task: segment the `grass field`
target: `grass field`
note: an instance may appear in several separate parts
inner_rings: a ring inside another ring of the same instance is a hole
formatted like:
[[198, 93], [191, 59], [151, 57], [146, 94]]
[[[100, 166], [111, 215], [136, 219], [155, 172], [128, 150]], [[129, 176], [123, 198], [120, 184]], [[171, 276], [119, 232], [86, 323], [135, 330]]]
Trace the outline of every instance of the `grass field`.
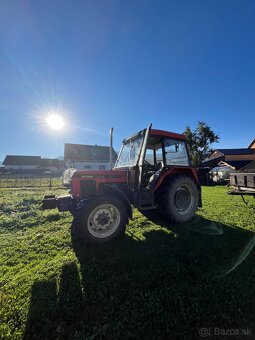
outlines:
[[[71, 216], [67, 213], [39, 210], [43, 195], [53, 193], [58, 195], [67, 192], [63, 189], [0, 189], [0, 338], [7, 339], [98, 339], [102, 338], [121, 339], [141, 339], [148, 337], [155, 339], [200, 339], [200, 328], [210, 329], [212, 339], [219, 328], [222, 335], [216, 334], [218, 339], [255, 339], [255, 275], [254, 258], [255, 204], [248, 198], [248, 205], [244, 204], [240, 197], [227, 196], [227, 189], [223, 187], [204, 187], [203, 192], [203, 207], [192, 221], [182, 226], [169, 225], [154, 214], [146, 217], [135, 210], [133, 219], [126, 230], [126, 235], [122, 239], [100, 247], [85, 247], [76, 241], [72, 241], [70, 234]], [[239, 332], [239, 337], [224, 336], [224, 329], [234, 329]]]

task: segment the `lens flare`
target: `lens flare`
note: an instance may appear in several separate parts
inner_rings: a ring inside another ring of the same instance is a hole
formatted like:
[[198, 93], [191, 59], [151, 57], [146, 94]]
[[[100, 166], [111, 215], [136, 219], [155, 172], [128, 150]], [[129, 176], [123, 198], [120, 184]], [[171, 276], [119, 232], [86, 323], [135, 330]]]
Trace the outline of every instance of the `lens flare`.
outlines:
[[47, 124], [51, 129], [56, 130], [61, 130], [65, 125], [64, 119], [59, 115], [57, 114], [50, 114], [46, 119]]

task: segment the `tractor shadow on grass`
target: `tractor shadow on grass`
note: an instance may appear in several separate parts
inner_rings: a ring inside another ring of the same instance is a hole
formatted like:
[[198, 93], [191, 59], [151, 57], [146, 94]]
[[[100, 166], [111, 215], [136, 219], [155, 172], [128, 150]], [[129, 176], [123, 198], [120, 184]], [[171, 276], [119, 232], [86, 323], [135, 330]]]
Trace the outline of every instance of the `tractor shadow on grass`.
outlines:
[[147, 335], [153, 338], [190, 339], [198, 339], [198, 330], [203, 327], [245, 327], [254, 325], [253, 309], [251, 276], [254, 276], [253, 259], [250, 253], [254, 244], [254, 234], [248, 231], [222, 224], [199, 217], [184, 225], [171, 225], [155, 214], [148, 217], [159, 229], [153, 228], [149, 231], [145, 224], [143, 236], [138, 238], [132, 226], [127, 228], [126, 235], [120, 240], [98, 247], [85, 247], [78, 241], [73, 239], [73, 245], [81, 270], [82, 284], [87, 294], [85, 298], [87, 309], [90, 319], [88, 326], [88, 334], [92, 335], [92, 323], [97, 330], [99, 336], [122, 338], [128, 337], [135, 338], [143, 338]]
[[[58, 290], [56, 281], [34, 283], [32, 288], [29, 314], [24, 339], [98, 339], [109, 338], [118, 339], [123, 338], [140, 339], [146, 336], [162, 339], [199, 339], [199, 329], [213, 327], [226, 329], [251, 327], [255, 333], [253, 290], [255, 273], [253, 259], [248, 253], [252, 248], [253, 233], [237, 228], [213, 222], [200, 217], [184, 225], [170, 225], [157, 215], [151, 215], [149, 219], [162, 228], [151, 230], [147, 229], [137, 237], [132, 226], [127, 228], [125, 236], [120, 240], [97, 247], [87, 247], [73, 237], [72, 243], [79, 265], [79, 269], [74, 261], [63, 266]], [[246, 257], [245, 262], [239, 260]]]
[[197, 215], [190, 221], [186, 223], [177, 225], [169, 223], [164, 217], [156, 212], [148, 211], [143, 214], [149, 221], [168, 230], [175, 236], [179, 246], [177, 251], [180, 267], [184, 270], [185, 274], [193, 275], [198, 274], [200, 278], [216, 279], [228, 274], [242, 263], [247, 258], [254, 248], [255, 242], [255, 234], [248, 230], [237, 227], [226, 225], [216, 221], [209, 220]]
[[58, 283], [56, 278], [54, 278], [50, 281], [38, 281], [33, 284], [31, 291], [30, 305], [25, 330], [22, 338], [28, 340], [33, 339], [69, 339], [71, 335], [76, 334], [77, 323], [80, 325], [83, 313], [83, 304], [82, 289], [80, 279], [76, 262], [70, 262], [63, 265], [59, 281]]

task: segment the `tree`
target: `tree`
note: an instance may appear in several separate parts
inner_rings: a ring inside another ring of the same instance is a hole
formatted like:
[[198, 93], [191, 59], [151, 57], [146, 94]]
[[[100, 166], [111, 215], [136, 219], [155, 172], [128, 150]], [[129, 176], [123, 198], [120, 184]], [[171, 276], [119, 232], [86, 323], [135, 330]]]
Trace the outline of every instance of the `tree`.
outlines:
[[187, 144], [189, 151], [191, 159], [191, 162], [193, 166], [197, 167], [201, 166], [202, 160], [204, 155], [211, 151], [211, 144], [219, 142], [220, 137], [216, 134], [213, 131], [205, 122], [201, 121], [199, 121], [197, 126], [195, 130], [192, 131], [188, 125], [183, 133], [186, 135]]

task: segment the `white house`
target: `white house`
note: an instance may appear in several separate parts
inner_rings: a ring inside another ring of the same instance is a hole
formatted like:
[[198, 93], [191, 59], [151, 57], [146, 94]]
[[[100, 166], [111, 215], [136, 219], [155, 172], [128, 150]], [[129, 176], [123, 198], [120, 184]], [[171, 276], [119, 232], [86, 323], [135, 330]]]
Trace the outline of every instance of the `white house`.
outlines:
[[[108, 146], [89, 145], [73, 144], [66, 143], [64, 150], [64, 159], [68, 168], [75, 168], [79, 170], [110, 170], [110, 147]], [[116, 152], [112, 148], [113, 164], [114, 164], [117, 158]]]

